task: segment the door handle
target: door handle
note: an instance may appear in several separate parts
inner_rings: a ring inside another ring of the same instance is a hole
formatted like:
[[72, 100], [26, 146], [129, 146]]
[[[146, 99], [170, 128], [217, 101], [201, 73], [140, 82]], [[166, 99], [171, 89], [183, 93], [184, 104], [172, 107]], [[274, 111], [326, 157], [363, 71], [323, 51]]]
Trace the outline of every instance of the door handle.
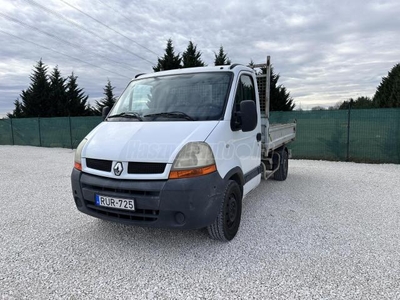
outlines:
[[258, 142], [260, 142], [262, 138], [262, 137], [261, 133], [257, 133], [256, 138]]

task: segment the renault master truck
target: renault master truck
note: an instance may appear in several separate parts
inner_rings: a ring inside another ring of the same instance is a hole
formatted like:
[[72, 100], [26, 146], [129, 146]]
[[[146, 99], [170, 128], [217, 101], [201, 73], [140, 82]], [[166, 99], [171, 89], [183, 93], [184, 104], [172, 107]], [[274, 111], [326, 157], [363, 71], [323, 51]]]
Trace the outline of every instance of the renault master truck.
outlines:
[[[104, 112], [104, 120], [84, 138], [76, 149], [74, 166], [71, 177], [73, 197], [78, 210], [93, 217], [121, 223], [152, 227], [194, 229], [206, 228], [211, 238], [223, 241], [231, 241], [238, 231], [242, 213], [242, 202], [245, 196], [259, 185], [262, 178], [272, 177], [281, 181], [287, 179], [289, 152], [287, 144], [295, 139], [296, 123], [270, 125], [269, 120], [269, 81], [270, 66], [268, 57], [266, 64], [254, 65], [255, 69], [241, 65], [233, 65], [180, 69], [140, 75], [130, 82], [111, 110]], [[259, 74], [256, 68], [264, 68], [266, 74]]]

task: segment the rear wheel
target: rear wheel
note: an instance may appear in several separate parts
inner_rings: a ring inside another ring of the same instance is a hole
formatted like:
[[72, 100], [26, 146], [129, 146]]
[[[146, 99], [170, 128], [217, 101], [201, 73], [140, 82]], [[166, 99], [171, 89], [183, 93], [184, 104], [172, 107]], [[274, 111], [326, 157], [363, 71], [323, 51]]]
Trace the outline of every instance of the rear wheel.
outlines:
[[242, 196], [239, 185], [234, 180], [230, 180], [227, 185], [225, 191], [219, 214], [216, 219], [212, 224], [207, 227], [210, 238], [226, 242], [232, 240], [235, 236], [238, 231], [240, 223], [241, 218], [242, 204]]
[[[286, 180], [288, 172], [288, 159], [289, 161], [288, 151], [286, 147], [283, 147], [274, 153], [273, 160], [274, 166], [274, 170], [278, 165], [279, 162], [279, 168], [274, 174], [274, 179], [278, 181], [282, 181]], [[279, 160], [279, 155], [280, 157], [280, 163]]]

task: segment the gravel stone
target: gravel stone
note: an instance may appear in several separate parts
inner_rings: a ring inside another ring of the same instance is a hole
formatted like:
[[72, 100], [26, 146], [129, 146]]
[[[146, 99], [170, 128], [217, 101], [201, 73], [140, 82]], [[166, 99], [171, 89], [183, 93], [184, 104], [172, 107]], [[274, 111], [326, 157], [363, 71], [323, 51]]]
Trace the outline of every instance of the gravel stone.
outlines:
[[384, 164], [380, 165], [301, 160], [290, 160], [288, 180], [281, 182], [272, 180], [264, 181], [244, 199], [242, 222], [237, 237], [228, 244], [210, 240], [205, 230], [188, 231], [144, 228], [103, 221], [78, 212], [73, 201], [70, 183], [74, 150], [20, 146], [0, 146], [0, 212], [0, 299], [400, 299], [400, 165]]

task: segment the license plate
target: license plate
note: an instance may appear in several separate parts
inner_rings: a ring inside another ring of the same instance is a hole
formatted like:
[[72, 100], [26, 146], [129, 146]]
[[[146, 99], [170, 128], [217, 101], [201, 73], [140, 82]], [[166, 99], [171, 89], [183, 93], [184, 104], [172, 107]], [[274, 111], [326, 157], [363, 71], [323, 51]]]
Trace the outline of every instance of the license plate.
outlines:
[[135, 210], [134, 201], [133, 199], [123, 199], [105, 196], [97, 195], [95, 197], [95, 203], [97, 206], [101, 206], [119, 209], [130, 210]]

